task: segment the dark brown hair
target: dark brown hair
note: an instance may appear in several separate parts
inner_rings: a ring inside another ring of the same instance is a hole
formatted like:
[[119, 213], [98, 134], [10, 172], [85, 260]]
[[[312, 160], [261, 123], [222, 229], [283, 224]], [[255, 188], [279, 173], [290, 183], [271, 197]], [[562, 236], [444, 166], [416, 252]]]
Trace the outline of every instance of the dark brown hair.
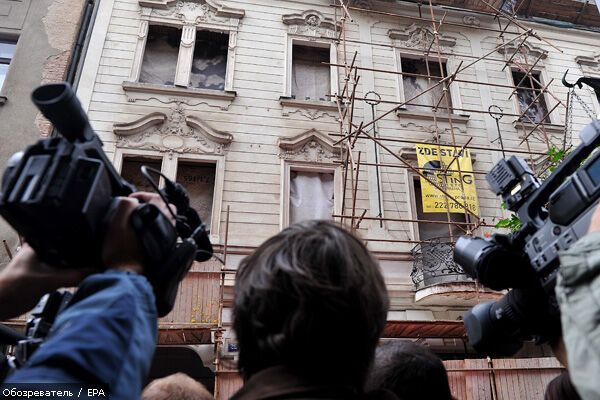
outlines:
[[396, 340], [383, 343], [377, 348], [372, 370], [367, 380], [366, 389], [371, 390], [385, 389], [394, 393], [400, 399], [425, 399], [448, 400], [452, 399], [446, 370], [441, 360], [432, 352], [428, 348], [412, 342], [403, 340]]
[[385, 325], [389, 302], [383, 278], [376, 262], [360, 240], [334, 223], [325, 221], [308, 221], [291, 226], [268, 240], [242, 261], [236, 276], [233, 325], [240, 345], [239, 366], [247, 377], [267, 367], [278, 365], [286, 365], [304, 373], [332, 380], [344, 380], [361, 389], [379, 337]]

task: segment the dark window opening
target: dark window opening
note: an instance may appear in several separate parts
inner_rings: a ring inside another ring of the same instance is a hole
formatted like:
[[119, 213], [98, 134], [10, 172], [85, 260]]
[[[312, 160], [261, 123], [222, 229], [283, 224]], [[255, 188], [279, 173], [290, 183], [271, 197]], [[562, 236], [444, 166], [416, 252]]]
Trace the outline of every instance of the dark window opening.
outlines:
[[136, 186], [139, 191], [155, 192], [155, 190], [145, 177], [141, 174], [141, 167], [145, 165], [160, 171], [162, 163], [160, 159], [134, 158], [127, 157], [123, 159], [121, 171], [121, 176], [126, 180]]
[[149, 28], [140, 75], [139, 81], [143, 83], [149, 83], [172, 86], [175, 78], [180, 44], [181, 40], [181, 30], [173, 27], [159, 26], [152, 25]]
[[330, 66], [325, 64], [330, 62], [330, 49], [328, 48], [293, 45], [292, 54], [292, 85], [291, 92], [292, 98], [300, 100], [326, 101], [331, 90], [331, 79]]
[[226, 77], [229, 34], [207, 31], [197, 31], [190, 80], [190, 86], [195, 88], [219, 90], [224, 90]]
[[[418, 227], [420, 240], [428, 240], [440, 238], [450, 241], [450, 237], [454, 241], [464, 234], [465, 225], [458, 226], [453, 224], [444, 224], [419, 222]], [[417, 212], [417, 219], [420, 221], [433, 221], [448, 222], [448, 213], [435, 213], [423, 212], [421, 185], [420, 180], [416, 179], [414, 183], [415, 204]], [[465, 213], [454, 213], [450, 212], [450, 222], [465, 223], [466, 219]]]
[[[452, 110], [452, 101], [448, 93], [448, 100], [443, 99], [443, 83], [437, 86], [431, 90], [423, 94], [419, 95], [438, 83], [442, 78], [447, 76], [446, 64], [442, 62], [441, 69], [439, 61], [430, 61], [426, 63], [424, 60], [420, 60], [407, 58], [402, 58], [401, 63], [402, 73], [421, 75], [421, 76], [402, 75], [403, 88], [405, 100], [411, 100], [405, 106], [407, 110], [426, 112], [430, 112], [437, 106], [439, 112], [447, 112], [448, 107]], [[416, 96], [418, 97], [411, 99]]]
[[179, 162], [177, 170], [177, 176], [176, 181], [184, 186], [188, 192], [191, 207], [197, 211], [202, 221], [206, 226], [207, 230], [210, 231], [211, 223], [213, 202], [215, 182], [216, 164], [202, 164], [187, 162]]
[[[548, 123], [550, 122], [548, 115], [547, 117], [548, 110], [545, 99], [543, 94], [540, 95], [542, 88], [538, 82], [541, 82], [540, 75], [539, 73], [531, 73], [531, 77], [526, 77], [524, 73], [513, 71], [512, 74], [514, 84], [516, 87], [516, 94], [519, 107], [519, 114], [526, 113], [518, 120], [520, 121], [532, 123], [537, 123], [541, 122]], [[535, 100], [538, 95], [540, 96]]]

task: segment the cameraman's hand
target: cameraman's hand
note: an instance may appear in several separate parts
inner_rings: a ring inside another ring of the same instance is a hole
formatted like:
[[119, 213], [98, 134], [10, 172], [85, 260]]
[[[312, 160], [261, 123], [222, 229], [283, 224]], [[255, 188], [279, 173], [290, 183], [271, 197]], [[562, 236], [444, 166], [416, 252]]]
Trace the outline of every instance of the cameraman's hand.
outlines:
[[11, 261], [0, 273], [0, 320], [17, 317], [32, 309], [43, 295], [63, 287], [77, 286], [85, 277], [97, 271], [91, 268], [65, 269], [57, 269], [39, 261], [35, 252], [29, 245], [25, 244]]
[[[138, 273], [143, 273], [143, 255], [137, 238], [134, 231], [129, 222], [132, 213], [141, 202], [155, 205], [162, 212], [168, 217], [171, 223], [175, 224], [175, 221], [159, 195], [155, 193], [139, 192], [126, 197], [118, 198], [119, 202], [109, 224], [105, 238], [102, 251], [102, 261], [107, 268]], [[175, 214], [176, 210], [174, 205], [169, 205]]]
[[590, 225], [588, 229], [588, 233], [597, 232], [595, 231], [600, 231], [600, 206], [597, 206], [595, 211], [592, 217]]

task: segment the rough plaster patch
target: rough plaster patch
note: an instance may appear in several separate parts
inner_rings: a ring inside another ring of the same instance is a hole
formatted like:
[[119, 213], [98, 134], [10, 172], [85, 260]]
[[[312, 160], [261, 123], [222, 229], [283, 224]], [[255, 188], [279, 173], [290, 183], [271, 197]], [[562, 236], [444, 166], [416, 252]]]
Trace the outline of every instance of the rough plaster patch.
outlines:
[[[46, 16], [42, 18], [49, 45], [54, 49], [59, 51], [58, 54], [48, 57], [45, 62], [43, 67], [41, 84], [45, 84], [53, 82], [58, 82], [64, 79], [71, 54], [71, 50], [76, 39], [80, 22], [83, 4], [82, 0], [55, 0], [48, 8]], [[44, 138], [52, 132], [52, 125], [38, 112], [34, 123]]]
[[56, 0], [49, 6], [47, 15], [42, 19], [50, 46], [58, 50], [65, 51], [70, 50], [74, 42], [76, 33], [78, 28], [82, 10], [81, 5], [82, 1], [66, 0]]

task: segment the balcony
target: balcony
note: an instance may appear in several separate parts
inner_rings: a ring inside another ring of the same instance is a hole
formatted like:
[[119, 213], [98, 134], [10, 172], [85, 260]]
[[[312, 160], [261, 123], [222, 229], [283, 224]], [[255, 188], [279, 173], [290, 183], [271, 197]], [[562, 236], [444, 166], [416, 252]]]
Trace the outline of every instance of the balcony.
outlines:
[[419, 244], [411, 250], [413, 258], [413, 266], [411, 277], [415, 287], [415, 302], [421, 305], [462, 306], [471, 306], [485, 300], [498, 299], [502, 294], [484, 288], [466, 274], [453, 260], [454, 243], [448, 238], [437, 238]]

